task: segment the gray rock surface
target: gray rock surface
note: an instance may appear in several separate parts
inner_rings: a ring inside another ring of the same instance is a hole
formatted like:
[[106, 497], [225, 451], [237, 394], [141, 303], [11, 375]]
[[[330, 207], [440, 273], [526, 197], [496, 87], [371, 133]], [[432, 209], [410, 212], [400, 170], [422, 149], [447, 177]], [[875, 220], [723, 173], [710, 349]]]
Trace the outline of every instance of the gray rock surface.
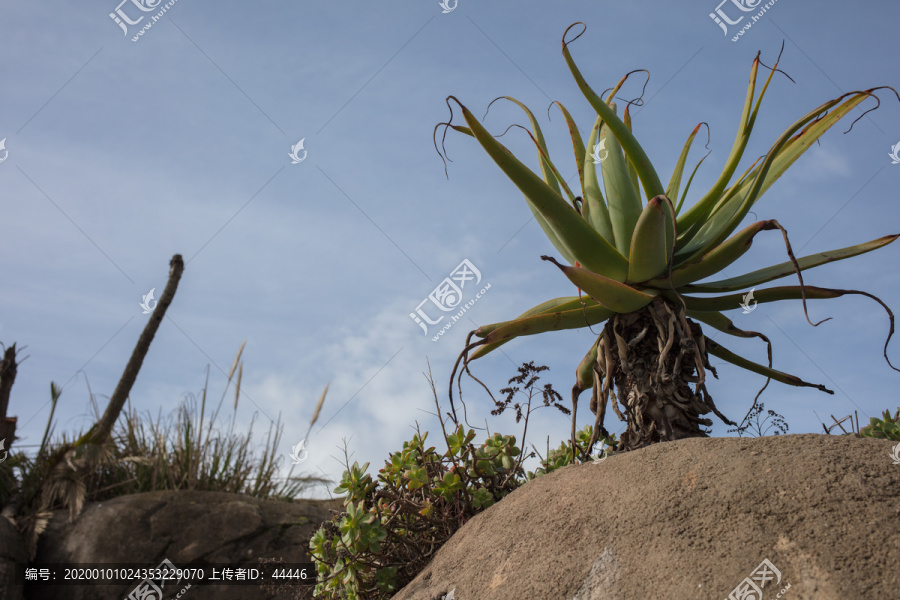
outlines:
[[15, 565], [27, 562], [28, 557], [24, 542], [16, 528], [7, 518], [0, 516], [0, 598], [7, 600], [23, 600], [23, 585], [15, 585]]
[[[465, 524], [436, 554], [429, 565], [392, 600], [436, 600], [454, 590], [453, 600], [726, 600], [739, 586], [760, 585], [761, 600], [900, 600], [900, 465], [892, 463], [891, 450], [898, 442], [865, 438], [804, 434], [751, 438], [698, 438], [658, 444], [593, 463], [565, 467], [524, 485]], [[732, 597], [760, 599], [739, 593]]]
[[[56, 511], [47, 529], [41, 536], [35, 561], [51, 563], [132, 563], [150, 568], [158, 566], [165, 558], [180, 569], [190, 564], [238, 564], [257, 563], [258, 558], [280, 558], [286, 563], [312, 562], [308, 554], [308, 540], [321, 523], [331, 519], [330, 509], [341, 510], [341, 500], [280, 502], [221, 492], [167, 491], [122, 496], [104, 502], [87, 504], [83, 512], [70, 525], [67, 511]], [[29, 583], [24, 587], [27, 600], [123, 600], [136, 585], [80, 585], [76, 587], [45, 587]], [[265, 591], [256, 585], [193, 585], [184, 595], [185, 600], [296, 598], [310, 598], [311, 586], [305, 586], [293, 592], [277, 594]], [[172, 598], [183, 588], [183, 584], [176, 589], [170, 584], [164, 590], [164, 598]]]

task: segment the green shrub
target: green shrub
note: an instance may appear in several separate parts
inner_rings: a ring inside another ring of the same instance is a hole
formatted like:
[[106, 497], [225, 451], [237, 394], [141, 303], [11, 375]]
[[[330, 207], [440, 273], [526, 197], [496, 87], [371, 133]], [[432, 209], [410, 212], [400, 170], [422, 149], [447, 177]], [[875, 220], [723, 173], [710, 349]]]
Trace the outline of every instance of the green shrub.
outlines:
[[[524, 456], [514, 436], [493, 433], [478, 447], [474, 446], [475, 431], [458, 424], [449, 434], [441, 421], [447, 449], [442, 455], [426, 445], [428, 434], [417, 433], [399, 452], [392, 453], [375, 480], [367, 471], [370, 463], [349, 465], [334, 493], [345, 494], [345, 512], [322, 525], [310, 540], [310, 550], [318, 568], [314, 597], [335, 600], [380, 600], [389, 598], [414, 578], [427, 564], [440, 547], [467, 521], [530, 480], [572, 463], [571, 442], [564, 443], [541, 461], [542, 467], [526, 474], [521, 466]], [[509, 381], [521, 383], [532, 374], [525, 387], [529, 393], [524, 415], [526, 419], [530, 411], [536, 373], [547, 368], [528, 363], [519, 369], [521, 375]], [[588, 426], [576, 435], [577, 457], [588, 457], [592, 428]], [[508, 396], [492, 414], [502, 413], [519, 388], [505, 388]], [[553, 389], [547, 384], [544, 389], [545, 406], [555, 405]], [[522, 405], [516, 403], [517, 421], [523, 416]], [[615, 446], [614, 436], [608, 436], [606, 443]]]
[[[572, 445], [570, 440], [566, 440], [556, 449], [549, 451], [547, 458], [541, 460], [542, 467], [538, 468], [534, 473], [530, 472], [526, 475], [529, 480], [563, 467], [572, 464]], [[593, 434], [593, 426], [589, 425], [576, 433], [576, 456], [589, 456], [588, 444]], [[614, 434], [602, 441], [611, 447], [598, 455], [597, 459], [604, 458], [613, 452], [619, 443]], [[586, 461], [575, 461], [580, 463]]]

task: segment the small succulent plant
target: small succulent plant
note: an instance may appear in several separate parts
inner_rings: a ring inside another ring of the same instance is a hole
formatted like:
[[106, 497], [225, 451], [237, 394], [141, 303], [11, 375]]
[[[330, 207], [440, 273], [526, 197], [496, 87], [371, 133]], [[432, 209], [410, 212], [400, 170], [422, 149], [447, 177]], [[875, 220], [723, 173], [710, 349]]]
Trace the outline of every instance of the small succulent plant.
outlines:
[[860, 436], [900, 441], [900, 407], [898, 407], [897, 413], [892, 417], [889, 410], [883, 411], [882, 420], [874, 417], [870, 419], [870, 424], [860, 429]]

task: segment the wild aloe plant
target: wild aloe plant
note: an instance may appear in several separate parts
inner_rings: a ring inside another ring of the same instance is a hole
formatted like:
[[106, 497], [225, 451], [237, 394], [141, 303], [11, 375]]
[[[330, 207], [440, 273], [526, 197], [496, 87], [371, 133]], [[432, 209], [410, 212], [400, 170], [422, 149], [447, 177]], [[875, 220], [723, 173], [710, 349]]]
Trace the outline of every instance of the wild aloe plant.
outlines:
[[[480, 327], [470, 333], [452, 372], [485, 355], [515, 337], [605, 324], [576, 370], [576, 382], [572, 390], [572, 448], [574, 444], [577, 401], [583, 390], [592, 389], [590, 407], [595, 416], [590, 450], [601, 435], [608, 435], [603, 423], [610, 392], [614, 413], [627, 424], [617, 450], [632, 450], [655, 442], [706, 436], [713, 421], [702, 416], [713, 412], [729, 425], [736, 425], [719, 412], [706, 388], [706, 371], [716, 375], [707, 354], [767, 377], [786, 384], [833, 391], [772, 368], [771, 344], [764, 334], [738, 328], [722, 311], [738, 308], [748, 288], [758, 303], [800, 299], [806, 316], [806, 300], [860, 294], [876, 300], [888, 313], [891, 327], [883, 351], [890, 366], [886, 348], [894, 331], [894, 315], [880, 299], [866, 292], [804, 285], [802, 271], [861, 254], [891, 244], [900, 234], [890, 235], [846, 248], [795, 258], [785, 230], [775, 219], [757, 221], [735, 232], [757, 200], [821, 135], [868, 97], [888, 86], [847, 93], [822, 104], [793, 123], [762, 156], [732, 182], [754, 126], [763, 97], [778, 66], [777, 60], [756, 98], [759, 53], [754, 60], [736, 138], [725, 165], [713, 187], [687, 209], [683, 204], [701, 159], [681, 191], [685, 162], [700, 125], [690, 133], [666, 188], [633, 131], [627, 105], [620, 119], [613, 99], [628, 75], [603, 100], [586, 82], [569, 51], [566, 38], [575, 23], [566, 30], [562, 43], [563, 56], [579, 88], [597, 115], [586, 144], [569, 111], [557, 101], [572, 140], [580, 192], [576, 195], [551, 159], [542, 132], [532, 112], [518, 100], [503, 96], [523, 109], [532, 127], [526, 130], [536, 146], [542, 175], [536, 174], [497, 141], [457, 98], [449, 95], [450, 121], [438, 125], [472, 136], [522, 192], [536, 220], [568, 266], [546, 255], [578, 289], [578, 295], [548, 300], [511, 320]], [[758, 232], [780, 230], [790, 260], [736, 277], [699, 283], [727, 268], [748, 251]], [[768, 366], [754, 362], [703, 336], [700, 323], [736, 337], [759, 337], [768, 345]], [[800, 285], [753, 288], [796, 273]], [[452, 101], [461, 108], [466, 126], [454, 124]], [[450, 400], [454, 413], [451, 375]]]

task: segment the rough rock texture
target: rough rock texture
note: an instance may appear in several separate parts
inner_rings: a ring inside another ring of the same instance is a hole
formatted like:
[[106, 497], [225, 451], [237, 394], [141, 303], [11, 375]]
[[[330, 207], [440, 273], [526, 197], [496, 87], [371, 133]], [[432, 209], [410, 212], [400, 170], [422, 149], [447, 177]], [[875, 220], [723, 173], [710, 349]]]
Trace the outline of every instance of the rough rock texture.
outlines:
[[28, 557], [24, 541], [11, 521], [4, 517], [0, 517], [0, 597], [4, 600], [22, 600], [23, 585], [15, 585], [15, 565], [27, 562]]
[[[104, 563], [133, 563], [154, 568], [166, 558], [179, 568], [191, 563], [228, 563], [234, 565], [255, 562], [258, 557], [281, 558], [287, 563], [311, 562], [308, 553], [308, 541], [321, 522], [332, 519], [330, 509], [341, 510], [341, 500], [282, 502], [220, 492], [172, 491], [121, 496], [105, 502], [88, 504], [73, 524], [69, 524], [67, 511], [57, 511], [47, 529], [41, 536], [35, 560], [41, 562]], [[48, 600], [59, 598], [70, 600], [122, 600], [133, 590], [134, 585], [59, 587], [42, 587], [27, 583], [25, 593], [28, 600]], [[185, 600], [206, 600], [217, 598], [244, 600], [294, 596], [269, 594], [255, 585], [195, 586], [184, 594]], [[165, 598], [174, 597], [182, 588], [172, 589], [171, 585], [165, 588]], [[311, 596], [301, 593], [297, 598]]]
[[724, 600], [766, 560], [770, 561], [760, 600], [773, 600], [785, 587], [784, 600], [900, 600], [900, 465], [892, 464], [890, 453], [895, 442], [865, 438], [805, 434], [756, 438], [689, 439], [656, 445], [599, 462], [567, 467], [528, 483], [464, 525], [414, 580], [392, 600], [437, 600], [454, 589], [454, 600], [650, 600]]

